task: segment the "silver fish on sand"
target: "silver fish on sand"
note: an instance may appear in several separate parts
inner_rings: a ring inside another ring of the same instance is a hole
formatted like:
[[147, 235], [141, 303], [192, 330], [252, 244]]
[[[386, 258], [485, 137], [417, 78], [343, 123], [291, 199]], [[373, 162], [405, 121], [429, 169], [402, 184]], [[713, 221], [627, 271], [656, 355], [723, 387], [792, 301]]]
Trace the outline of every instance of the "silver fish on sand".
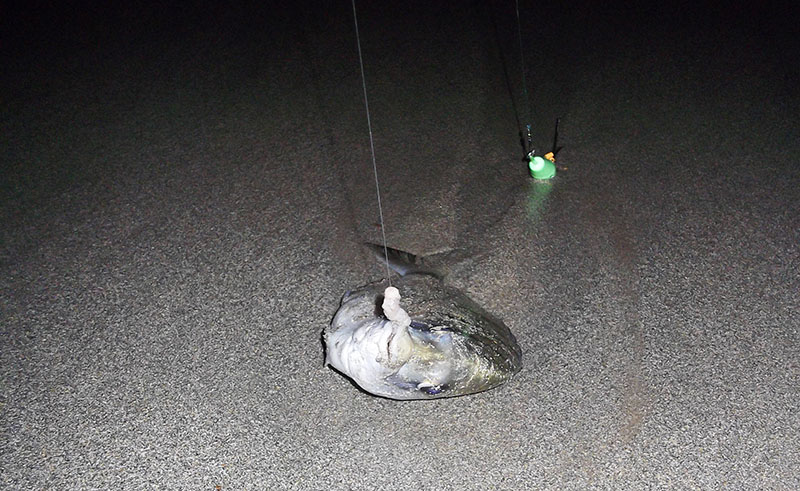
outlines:
[[[520, 348], [513, 334], [503, 322], [487, 312], [457, 289], [445, 285], [437, 271], [423, 267], [414, 255], [395, 249], [387, 249], [390, 266], [403, 277], [391, 281], [402, 295], [400, 310], [405, 318], [405, 324], [389, 314], [387, 305], [397, 306], [397, 290], [386, 290], [388, 284], [385, 280], [367, 285], [344, 295], [341, 304], [330, 325], [325, 329], [326, 363], [350, 378], [364, 390], [375, 395], [395, 399], [429, 399], [467, 395], [491, 389], [511, 379], [522, 367]], [[368, 244], [383, 261], [384, 247]]]

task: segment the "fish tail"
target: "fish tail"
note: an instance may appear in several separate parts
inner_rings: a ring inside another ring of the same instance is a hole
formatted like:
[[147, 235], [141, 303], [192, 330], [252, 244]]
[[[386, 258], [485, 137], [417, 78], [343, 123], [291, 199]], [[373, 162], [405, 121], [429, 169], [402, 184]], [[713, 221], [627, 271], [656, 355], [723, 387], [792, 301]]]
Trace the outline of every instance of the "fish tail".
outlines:
[[425, 265], [423, 257], [401, 250], [373, 243], [365, 242], [365, 246], [373, 252], [379, 261], [388, 261], [390, 268], [402, 276], [410, 274], [425, 274], [440, 278], [442, 277], [442, 273], [436, 269]]

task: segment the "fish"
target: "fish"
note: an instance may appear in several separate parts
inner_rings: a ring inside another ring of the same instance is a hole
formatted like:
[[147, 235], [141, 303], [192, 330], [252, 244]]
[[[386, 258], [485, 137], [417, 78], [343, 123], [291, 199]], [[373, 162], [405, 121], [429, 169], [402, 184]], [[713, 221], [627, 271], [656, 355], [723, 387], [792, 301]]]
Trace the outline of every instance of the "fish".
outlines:
[[[400, 276], [390, 283], [396, 290], [389, 289], [388, 278], [371, 283], [345, 293], [331, 322], [323, 331], [326, 354], [326, 364], [352, 380], [358, 387], [375, 396], [399, 400], [436, 399], [474, 394], [494, 388], [512, 379], [522, 369], [522, 351], [513, 333], [502, 321], [485, 310], [461, 291], [445, 284], [443, 272], [426, 265], [425, 259], [401, 250], [368, 243], [368, 247]], [[389, 314], [388, 305], [399, 301], [401, 312], [408, 315], [404, 324]]]

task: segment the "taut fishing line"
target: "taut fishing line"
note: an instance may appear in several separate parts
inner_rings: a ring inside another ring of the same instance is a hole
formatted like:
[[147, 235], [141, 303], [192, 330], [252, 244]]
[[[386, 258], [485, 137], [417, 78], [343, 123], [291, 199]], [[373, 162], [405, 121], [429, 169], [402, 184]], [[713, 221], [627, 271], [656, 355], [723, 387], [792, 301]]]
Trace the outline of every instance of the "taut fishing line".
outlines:
[[391, 275], [386, 237], [384, 219], [382, 209], [380, 190], [377, 167], [374, 146], [373, 134], [372, 130], [365, 75], [358, 25], [355, 0], [352, 0], [352, 4], [359, 59], [363, 90], [365, 107], [369, 133], [370, 146], [376, 190], [377, 200], [380, 219], [384, 254], [386, 261], [387, 279], [391, 287]]
[[526, 145], [524, 150], [527, 157], [533, 149], [531, 148], [531, 126], [532, 110], [528, 93], [526, 79], [526, 71], [524, 58], [524, 54], [519, 7], [519, 0], [515, 0], [517, 25], [518, 29], [518, 37], [520, 53], [521, 70], [524, 102], [526, 104], [528, 112], [526, 125], [527, 135]]

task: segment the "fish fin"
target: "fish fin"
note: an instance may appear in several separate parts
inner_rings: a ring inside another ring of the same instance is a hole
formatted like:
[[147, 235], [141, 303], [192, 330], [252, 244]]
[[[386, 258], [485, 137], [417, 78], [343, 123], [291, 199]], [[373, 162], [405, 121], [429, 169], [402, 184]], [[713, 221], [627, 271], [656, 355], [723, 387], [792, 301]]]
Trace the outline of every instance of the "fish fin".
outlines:
[[388, 261], [390, 268], [402, 276], [410, 274], [424, 274], [436, 277], [441, 279], [443, 275], [441, 271], [425, 264], [424, 258], [405, 251], [367, 242], [365, 244], [375, 255], [380, 262]]

